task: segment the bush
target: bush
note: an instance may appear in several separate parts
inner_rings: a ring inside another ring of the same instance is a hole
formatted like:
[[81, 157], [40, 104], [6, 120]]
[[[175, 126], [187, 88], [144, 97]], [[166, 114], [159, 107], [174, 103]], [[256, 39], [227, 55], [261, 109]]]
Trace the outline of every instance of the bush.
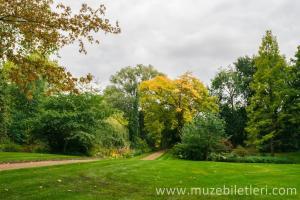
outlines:
[[233, 154], [212, 153], [209, 157], [209, 160], [213, 161], [224, 162], [229, 162], [248, 163], [268, 163], [287, 164], [293, 163], [295, 162], [289, 159], [280, 157], [264, 156], [246, 156], [240, 157], [242, 156], [237, 156]]
[[249, 152], [243, 147], [239, 145], [239, 146], [236, 147], [238, 148], [233, 149], [232, 154], [243, 157], [249, 155]]
[[0, 151], [5, 152], [21, 152], [23, 150], [21, 145], [15, 143], [10, 141], [5, 141], [4, 143], [0, 144]]
[[93, 144], [96, 146], [104, 147], [109, 149], [120, 148], [120, 149], [129, 147], [129, 136], [127, 127], [127, 121], [122, 117], [124, 116], [120, 113], [114, 113], [114, 114], [104, 120], [102, 126], [97, 129], [96, 134], [96, 142]]
[[207, 160], [210, 153], [220, 151], [218, 150], [223, 149], [219, 147], [222, 146], [222, 141], [224, 133], [224, 122], [215, 115], [210, 113], [203, 113], [197, 117], [190, 123], [184, 126], [182, 133], [182, 142], [174, 146], [173, 153], [176, 156], [183, 159], [196, 160]]

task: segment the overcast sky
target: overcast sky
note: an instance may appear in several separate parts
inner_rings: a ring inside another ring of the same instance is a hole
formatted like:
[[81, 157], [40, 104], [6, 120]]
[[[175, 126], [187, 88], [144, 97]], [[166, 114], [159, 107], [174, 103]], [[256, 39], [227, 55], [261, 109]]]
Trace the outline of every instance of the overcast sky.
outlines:
[[105, 86], [108, 82], [110, 76], [123, 67], [139, 64], [150, 64], [173, 78], [189, 70], [207, 85], [221, 66], [226, 67], [232, 63], [240, 56], [256, 54], [265, 30], [271, 29], [277, 37], [281, 51], [288, 58], [293, 56], [297, 46], [300, 45], [300, 0], [294, 0], [178, 0], [91, 0], [61, 0], [74, 9], [78, 9], [81, 3], [87, 3], [92, 6], [96, 6], [102, 3], [107, 7], [107, 18], [114, 20], [118, 20], [123, 33], [116, 35], [98, 35], [101, 40], [101, 45], [87, 45], [88, 55], [78, 54], [78, 45], [72, 45], [61, 49], [59, 62], [77, 76], [86, 74], [90, 72]]

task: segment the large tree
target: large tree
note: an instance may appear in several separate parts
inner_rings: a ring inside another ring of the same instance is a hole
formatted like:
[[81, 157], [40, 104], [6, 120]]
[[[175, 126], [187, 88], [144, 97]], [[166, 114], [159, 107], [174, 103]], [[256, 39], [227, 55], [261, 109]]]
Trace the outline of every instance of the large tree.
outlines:
[[246, 107], [249, 103], [249, 100], [253, 93], [250, 87], [250, 84], [253, 78], [253, 75], [255, 71], [255, 67], [253, 59], [247, 56], [239, 57], [235, 63], [234, 61], [233, 67], [228, 69], [221, 69], [217, 74], [212, 81], [210, 89], [213, 95], [217, 96], [219, 98], [220, 112], [221, 118], [225, 119], [225, 129], [226, 135], [230, 137], [230, 139], [234, 146], [243, 145], [246, 138], [246, 134], [244, 130], [247, 120]]
[[138, 89], [139, 84], [143, 81], [151, 79], [159, 75], [163, 74], [159, 72], [152, 66], [137, 65], [136, 67], [130, 67], [130, 66], [123, 68], [111, 77], [111, 81], [112, 85], [108, 86], [104, 91], [106, 99], [109, 103], [113, 104], [114, 107], [119, 109], [123, 111], [125, 115], [129, 122], [128, 126], [129, 128], [129, 133], [130, 139], [133, 145], [135, 144], [137, 139], [141, 133], [142, 124], [140, 124], [141, 120], [141, 114], [139, 110], [140, 106], [140, 99], [139, 101], [140, 95]]
[[292, 61], [292, 65], [288, 67], [288, 82], [287, 80], [288, 88], [285, 90], [286, 94], [284, 99], [284, 104], [281, 112], [279, 118], [283, 124], [283, 129], [281, 135], [278, 136], [281, 142], [280, 145], [282, 151], [295, 151], [300, 149], [300, 46], [298, 46], [298, 49], [295, 55], [295, 57]]
[[141, 100], [142, 108], [145, 114], [145, 127], [154, 140], [154, 144], [156, 147], [173, 145], [175, 143], [180, 141], [181, 131], [185, 123], [190, 121], [198, 114], [202, 111], [215, 111], [218, 109], [214, 97], [209, 96], [207, 88], [195, 77], [188, 73], [187, 73], [173, 80], [165, 76], [158, 76], [151, 80], [142, 82], [140, 86]]
[[275, 37], [273, 36], [271, 31], [267, 31], [262, 40], [262, 43], [259, 49], [258, 55], [255, 59], [256, 72], [255, 72], [252, 83], [250, 85], [254, 93], [250, 100], [250, 104], [247, 109], [249, 119], [247, 128], [249, 139], [249, 143], [256, 145], [264, 150], [269, 149], [272, 155], [274, 152], [275, 137], [281, 132], [282, 123], [279, 119], [280, 112], [282, 112], [283, 102], [286, 89], [286, 77], [287, 65], [284, 57], [280, 54], [278, 44]]

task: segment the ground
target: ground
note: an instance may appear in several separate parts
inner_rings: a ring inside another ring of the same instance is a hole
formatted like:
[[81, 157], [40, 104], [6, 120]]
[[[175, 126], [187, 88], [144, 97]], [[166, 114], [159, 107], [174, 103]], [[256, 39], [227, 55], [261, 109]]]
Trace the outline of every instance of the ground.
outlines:
[[[0, 172], [0, 196], [7, 200], [26, 199], [70, 199], [74, 200], [111, 199], [221, 199], [300, 199], [300, 164], [255, 164], [207, 162], [175, 160], [169, 155], [164, 155], [155, 160], [123, 159], [97, 161], [89, 163], [81, 163], [38, 168], [3, 171]], [[228, 187], [236, 185], [239, 187], [251, 186], [256, 187], [294, 187], [298, 190], [298, 195], [288, 196], [273, 196], [269, 195], [259, 196], [200, 196], [196, 195], [192, 196], [185, 195], [179, 196], [157, 195], [156, 188], [168, 188], [172, 187], [189, 189], [193, 187], [223, 187], [224, 184]]]

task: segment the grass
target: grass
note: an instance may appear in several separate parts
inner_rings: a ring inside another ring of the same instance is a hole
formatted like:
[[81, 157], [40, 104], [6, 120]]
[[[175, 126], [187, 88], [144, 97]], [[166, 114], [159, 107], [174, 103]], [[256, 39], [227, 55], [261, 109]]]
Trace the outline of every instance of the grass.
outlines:
[[0, 152], [0, 163], [12, 163], [19, 162], [34, 161], [51, 160], [55, 160], [74, 159], [78, 159], [82, 157], [77, 156], [64, 155], [52, 154], [33, 153], [15, 152]]
[[235, 185], [239, 187], [243, 187], [251, 185], [257, 187], [293, 187], [297, 188], [298, 196], [287, 196], [287, 199], [300, 199], [300, 164], [257, 164], [210, 162], [189, 161], [179, 160], [172, 160], [168, 155], [162, 156], [159, 160], [147, 161], [131, 159], [111, 160], [105, 160], [88, 163], [75, 164], [29, 169], [24, 169], [0, 172], [0, 195], [1, 199], [10, 200], [23, 199], [21, 200], [60, 199], [85, 200], [103, 199], [107, 200], [114, 199], [132, 200], [147, 199], [243, 199], [286, 199], [281, 196], [198, 196], [166, 196], [157, 196], [155, 187], [181, 187], [185, 188], [198, 187], [219, 187]]

